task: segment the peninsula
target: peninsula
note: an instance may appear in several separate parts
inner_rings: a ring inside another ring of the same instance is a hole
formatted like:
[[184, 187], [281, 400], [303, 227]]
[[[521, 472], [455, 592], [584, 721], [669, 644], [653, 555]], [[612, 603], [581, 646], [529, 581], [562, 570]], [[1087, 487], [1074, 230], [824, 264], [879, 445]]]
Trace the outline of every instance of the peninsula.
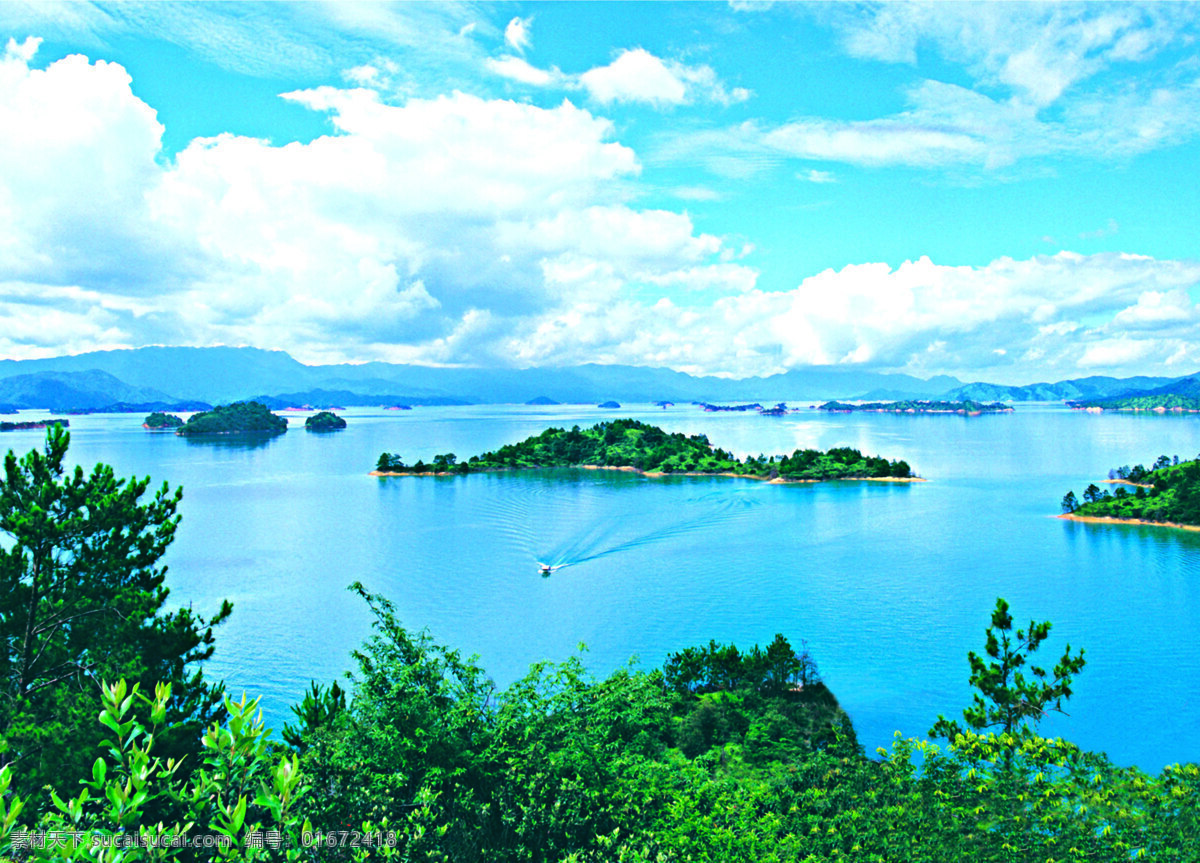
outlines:
[[259, 402], [237, 402], [232, 404], [216, 407], [211, 410], [193, 415], [185, 424], [176, 431], [176, 435], [187, 436], [241, 434], [279, 434], [287, 431], [287, 421], [273, 413]]
[[906, 400], [887, 402], [872, 402], [857, 404], [835, 401], [827, 402], [819, 406], [819, 410], [834, 412], [879, 412], [920, 414], [953, 414], [971, 416], [976, 416], [986, 413], [1012, 412], [1013, 408], [1001, 402], [985, 403], [971, 400], [951, 401]]
[[[1124, 467], [1110, 471], [1110, 482], [1118, 484], [1114, 491], [1102, 490], [1093, 483], [1084, 490], [1081, 501], [1070, 491], [1062, 500], [1062, 518], [1080, 521], [1120, 522], [1200, 529], [1200, 460], [1180, 461], [1177, 456], [1173, 460], [1164, 455], [1148, 470], [1139, 465], [1131, 469]], [[1130, 492], [1124, 485], [1132, 486], [1134, 490]]]
[[790, 455], [737, 458], [723, 449], [714, 449], [706, 436], [669, 433], [657, 427], [628, 418], [598, 424], [590, 428], [550, 428], [540, 434], [460, 462], [453, 453], [435, 455], [431, 463], [405, 464], [400, 455], [386, 452], [380, 455], [373, 476], [463, 473], [561, 467], [603, 468], [638, 472], [648, 475], [726, 475], [777, 481], [815, 481], [841, 479], [917, 481], [906, 461], [866, 456], [856, 449], [841, 446], [824, 452], [812, 449], [796, 450]]
[[1111, 411], [1122, 411], [1166, 413], [1200, 412], [1200, 397], [1171, 393], [1139, 395], [1099, 399], [1072, 401], [1067, 403], [1071, 408], [1090, 412]]
[[64, 418], [49, 418], [49, 419], [29, 421], [19, 421], [15, 422], [7, 421], [0, 421], [0, 432], [42, 429], [58, 424], [64, 427], [69, 427], [69, 421]]

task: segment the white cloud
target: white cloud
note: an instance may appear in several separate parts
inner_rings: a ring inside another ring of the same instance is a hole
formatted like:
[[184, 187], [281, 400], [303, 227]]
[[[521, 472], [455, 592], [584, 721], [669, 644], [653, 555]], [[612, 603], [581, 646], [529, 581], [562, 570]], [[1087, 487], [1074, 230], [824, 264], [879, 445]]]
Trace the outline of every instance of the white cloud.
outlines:
[[810, 169], [809, 171], [798, 174], [797, 178], [803, 181], [818, 184], [832, 183], [837, 182], [836, 176], [830, 172], [814, 169]]
[[708, 101], [724, 104], [747, 100], [751, 92], [741, 87], [727, 92], [712, 68], [706, 65], [690, 66], [676, 61], [664, 60], [641, 48], [624, 50], [607, 66], [596, 67], [580, 75], [579, 81], [593, 99], [603, 104], [640, 102], [660, 107], [677, 105], [697, 101]]
[[532, 17], [523, 19], [519, 17], [515, 17], [510, 20], [505, 29], [504, 38], [507, 45], [512, 49], [523, 54], [531, 44], [531, 31]]
[[512, 56], [504, 56], [499, 58], [488, 58], [485, 62], [486, 68], [493, 73], [518, 82], [537, 87], [561, 86], [569, 86], [569, 82], [557, 69], [545, 70], [536, 67], [521, 58]]

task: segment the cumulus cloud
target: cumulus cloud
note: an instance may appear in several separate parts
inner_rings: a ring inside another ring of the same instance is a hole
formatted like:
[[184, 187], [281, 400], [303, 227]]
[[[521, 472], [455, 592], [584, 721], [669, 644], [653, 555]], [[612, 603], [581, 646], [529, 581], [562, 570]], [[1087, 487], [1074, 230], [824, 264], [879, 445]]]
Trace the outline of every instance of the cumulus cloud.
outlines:
[[579, 76], [579, 81], [592, 98], [603, 104], [618, 102], [639, 102], [662, 107], [700, 100], [728, 104], [749, 98], [749, 91], [741, 87], [728, 92], [708, 65], [689, 65], [659, 58], [642, 48], [624, 50], [608, 65], [594, 68]]
[[607, 65], [595, 67], [578, 75], [567, 75], [556, 68], [542, 69], [512, 55], [486, 59], [484, 65], [491, 73], [531, 86], [585, 91], [590, 98], [601, 105], [640, 103], [660, 108], [703, 102], [727, 105], [747, 100], [753, 94], [745, 88], [727, 89], [711, 67], [703, 64], [695, 65], [660, 58], [642, 48], [623, 50]]
[[[687, 213], [636, 207], [625, 191], [641, 170], [635, 153], [616, 139], [613, 123], [567, 100], [549, 108], [462, 93], [390, 104], [372, 87], [307, 89], [285, 94], [290, 102], [328, 115], [333, 133], [306, 143], [283, 144], [229, 134], [195, 140], [171, 161], [161, 158], [162, 128], [151, 108], [132, 94], [128, 72], [114, 64], [68, 56], [40, 70], [30, 67], [37, 43], [13, 43], [0, 64], [0, 126], [23, 131], [0, 139], [0, 350], [14, 357], [147, 343], [242, 344], [285, 348], [310, 361], [373, 359], [450, 363], [561, 364], [590, 361], [660, 364], [702, 373], [762, 374], [806, 364], [852, 364], [929, 373], [970, 369], [1042, 376], [1087, 367], [1114, 373], [1131, 364], [1189, 371], [1200, 364], [1200, 321], [1188, 292], [1200, 284], [1200, 263], [1109, 253], [1086, 256], [1068, 253], [954, 268], [923, 258], [896, 267], [868, 262], [815, 274], [786, 291], [762, 291], [756, 270], [728, 239], [699, 230]], [[779, 151], [819, 151], [831, 130], [795, 128], [768, 138]], [[363, 85], [376, 77], [360, 69]]]

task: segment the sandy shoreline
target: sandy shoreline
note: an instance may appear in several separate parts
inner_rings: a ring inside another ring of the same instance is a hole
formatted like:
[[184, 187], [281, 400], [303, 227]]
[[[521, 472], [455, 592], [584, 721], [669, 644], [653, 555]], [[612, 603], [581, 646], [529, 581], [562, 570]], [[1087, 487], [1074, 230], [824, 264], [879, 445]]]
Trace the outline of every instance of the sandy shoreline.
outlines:
[[1083, 516], [1069, 513], [1055, 516], [1060, 519], [1087, 523], [1108, 524], [1137, 525], [1173, 528], [1191, 531], [1200, 531], [1200, 526], [1168, 522], [1151, 521], [1142, 519], [1127, 519], [1104, 516]]
[[1155, 487], [1151, 484], [1137, 483], [1127, 479], [1106, 479], [1101, 481], [1106, 484], [1119, 484], [1132, 486], [1149, 489]]
[[[682, 471], [670, 472], [644, 471], [631, 466], [576, 465], [572, 468], [580, 468], [588, 470], [603, 470], [627, 472], [653, 478], [677, 476], [700, 477], [712, 477], [716, 476], [764, 481], [774, 484], [816, 483], [830, 481], [863, 481], [909, 483], [929, 481], [920, 477], [855, 477], [835, 478], [830, 480], [773, 478], [728, 472], [715, 473], [709, 472]], [[374, 469], [367, 475], [378, 477], [403, 476], [453, 476], [462, 475], [455, 472], [432, 472], [428, 471], [420, 473], [410, 471], [394, 472], [383, 472]], [[488, 468], [469, 471], [473, 473], [504, 472], [522, 470], [553, 469], [555, 468]]]

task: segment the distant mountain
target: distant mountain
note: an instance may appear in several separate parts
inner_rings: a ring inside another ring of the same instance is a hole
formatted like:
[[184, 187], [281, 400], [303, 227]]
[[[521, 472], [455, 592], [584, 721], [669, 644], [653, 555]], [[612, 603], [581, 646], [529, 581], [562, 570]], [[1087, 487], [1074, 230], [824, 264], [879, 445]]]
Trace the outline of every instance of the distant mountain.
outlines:
[[526, 402], [525, 405], [530, 406], [553, 406], [558, 405], [561, 403], [544, 396], [539, 396]]
[[254, 396], [240, 400], [260, 402], [272, 410], [279, 410], [307, 405], [315, 407], [347, 406], [365, 406], [370, 407], [400, 405], [464, 405], [470, 402], [450, 397], [440, 397], [385, 394], [367, 394], [345, 390], [314, 389], [299, 392]]
[[[37, 407], [100, 408], [120, 401], [130, 404], [172, 404], [187, 399], [218, 405], [258, 397], [271, 399], [271, 404], [356, 405], [407, 404], [527, 403], [539, 397], [563, 404], [595, 404], [612, 398], [622, 403], [687, 402], [713, 403], [851, 400], [886, 401], [933, 398], [950, 401], [1054, 401], [1107, 397], [1167, 385], [1178, 379], [1149, 377], [1122, 379], [1098, 376], [1015, 387], [980, 382], [967, 384], [949, 375], [926, 380], [909, 375], [879, 373], [832, 366], [803, 368], [776, 375], [743, 379], [692, 375], [668, 369], [619, 365], [586, 364], [577, 366], [513, 369], [441, 368], [373, 362], [360, 364], [304, 365], [282, 351], [224, 347], [202, 348], [149, 347], [47, 359], [0, 362], [0, 401], [20, 406], [32, 395]], [[39, 375], [60, 389], [30, 389]], [[4, 386], [16, 376], [27, 379], [19, 393]], [[104, 381], [64, 377], [64, 375], [108, 375]]]
[[0, 402], [9, 403], [19, 408], [47, 408], [55, 411], [74, 410], [97, 410], [120, 403], [132, 405], [174, 405], [178, 400], [158, 390], [130, 385], [104, 371], [92, 369], [78, 372], [48, 371], [16, 375], [0, 379]]
[[1164, 385], [1147, 389], [1127, 391], [1117, 396], [1105, 398], [1075, 399], [1070, 402], [1073, 407], [1086, 408], [1099, 408], [1109, 410], [1171, 410], [1175, 409], [1191, 411], [1200, 410], [1200, 375], [1178, 379]]
[[1103, 376], [1092, 376], [1053, 383], [1038, 383], [1021, 386], [1009, 386], [978, 382], [959, 387], [943, 394], [942, 398], [948, 400], [1002, 401], [1060, 401], [1114, 397], [1135, 391], [1169, 384], [1173, 379], [1154, 377], [1136, 377], [1121, 379]]
[[152, 389], [175, 399], [195, 399], [215, 404], [247, 399], [263, 393], [298, 394], [322, 389], [375, 397], [366, 403], [379, 403], [398, 398], [407, 403], [524, 403], [539, 395], [563, 403], [593, 404], [613, 397], [625, 402], [640, 402], [828, 400], [884, 389], [914, 397], [937, 395], [962, 382], [945, 375], [928, 381], [908, 375], [857, 371], [838, 367], [815, 367], [767, 377], [741, 379], [694, 376], [668, 369], [615, 365], [588, 364], [564, 368], [499, 369], [438, 368], [377, 362], [315, 366], [303, 365], [282, 351], [225, 347], [203, 348], [149, 347], [37, 360], [0, 360], [0, 377], [33, 373], [101, 370], [136, 388]]

